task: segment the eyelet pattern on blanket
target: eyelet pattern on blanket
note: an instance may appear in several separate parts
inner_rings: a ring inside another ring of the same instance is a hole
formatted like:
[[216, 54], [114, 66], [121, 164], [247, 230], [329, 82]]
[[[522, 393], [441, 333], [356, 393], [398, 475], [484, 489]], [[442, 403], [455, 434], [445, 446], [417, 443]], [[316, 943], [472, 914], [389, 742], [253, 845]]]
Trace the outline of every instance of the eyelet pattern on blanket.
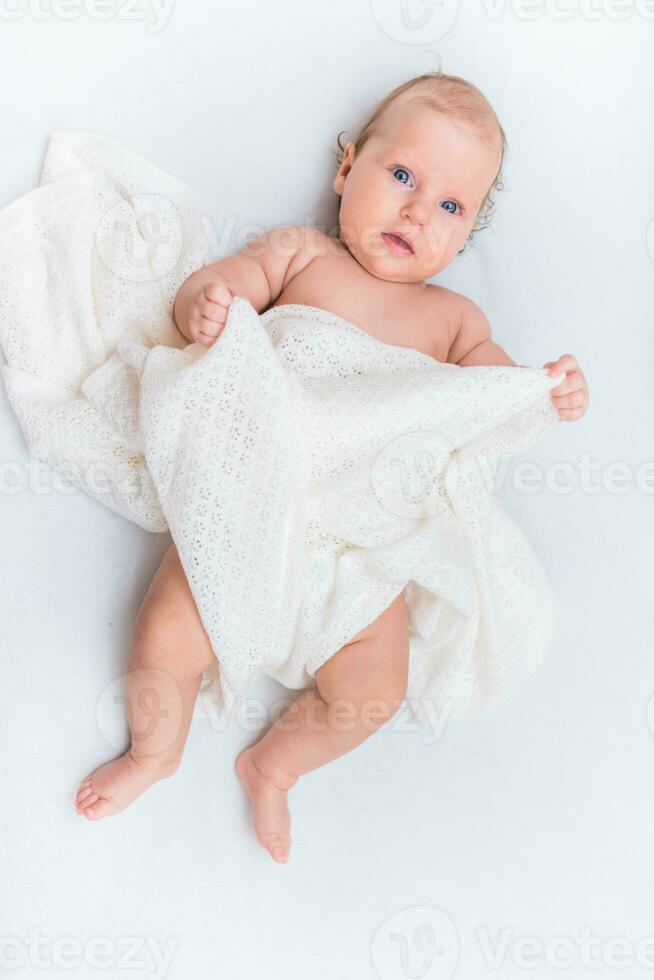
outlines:
[[[384, 343], [342, 318], [313, 306], [284, 304], [259, 315], [243, 296], [233, 299], [224, 331], [210, 350], [186, 342], [170, 317], [176, 291], [188, 275], [211, 259], [206, 217], [193, 191], [127, 148], [96, 134], [56, 133], [49, 143], [41, 185], [0, 212], [0, 245], [5, 281], [0, 301], [0, 339], [7, 363], [1, 368], [8, 396], [32, 453], [119, 514], [150, 531], [170, 530], [218, 661], [205, 674], [203, 687], [220, 711], [230, 712], [244, 696], [252, 679], [267, 674], [293, 689], [308, 687], [320, 666], [403, 592], [410, 622], [409, 702], [419, 717], [426, 708], [459, 719], [502, 702], [543, 658], [552, 640], [560, 604], [524, 533], [502, 511], [491, 481], [498, 459], [531, 445], [558, 421], [548, 393], [560, 381], [539, 368], [446, 365], [412, 349]], [[146, 251], [154, 227], [167, 252]], [[128, 239], [133, 249], [142, 234], [143, 255], [122, 252]], [[141, 203], [152, 209], [144, 230]]]

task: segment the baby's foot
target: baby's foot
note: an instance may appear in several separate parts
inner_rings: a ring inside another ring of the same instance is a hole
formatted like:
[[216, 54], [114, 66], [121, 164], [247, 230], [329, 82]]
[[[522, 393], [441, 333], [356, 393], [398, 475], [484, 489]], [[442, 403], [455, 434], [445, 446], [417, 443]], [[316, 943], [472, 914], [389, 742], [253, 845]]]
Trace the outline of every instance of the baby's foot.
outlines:
[[287, 777], [285, 781], [281, 776], [274, 779], [263, 775], [256, 765], [253, 758], [253, 747], [248, 747], [241, 752], [235, 761], [235, 770], [251, 801], [254, 812], [254, 829], [259, 842], [268, 849], [273, 859], [279, 863], [285, 863], [288, 859], [291, 841], [290, 832], [291, 819], [287, 803], [287, 791], [297, 782], [297, 778]]
[[169, 765], [163, 766], [156, 761], [137, 760], [132, 756], [130, 749], [122, 756], [98, 768], [81, 783], [75, 802], [77, 812], [93, 820], [116, 814], [127, 808], [132, 802], [155, 782], [172, 774], [177, 766]]

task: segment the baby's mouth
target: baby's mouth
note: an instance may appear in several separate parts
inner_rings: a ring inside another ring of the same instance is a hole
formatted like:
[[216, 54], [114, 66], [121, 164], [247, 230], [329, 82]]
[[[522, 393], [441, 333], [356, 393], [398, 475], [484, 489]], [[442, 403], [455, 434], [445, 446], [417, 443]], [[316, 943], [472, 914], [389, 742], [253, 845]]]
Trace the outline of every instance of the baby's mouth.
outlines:
[[409, 242], [401, 236], [391, 233], [382, 232], [381, 236], [397, 254], [401, 254], [408, 255], [413, 254], [413, 249]]

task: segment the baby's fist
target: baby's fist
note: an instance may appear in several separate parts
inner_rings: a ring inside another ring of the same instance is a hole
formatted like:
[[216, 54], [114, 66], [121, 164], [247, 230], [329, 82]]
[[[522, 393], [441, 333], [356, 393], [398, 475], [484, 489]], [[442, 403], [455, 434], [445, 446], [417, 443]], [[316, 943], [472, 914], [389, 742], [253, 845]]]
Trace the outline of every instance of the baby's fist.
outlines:
[[210, 347], [221, 334], [227, 318], [228, 309], [233, 299], [233, 295], [224, 280], [217, 277], [213, 281], [204, 285], [198, 292], [192, 301], [189, 313], [189, 327], [191, 335], [194, 341], [206, 347]]
[[589, 401], [589, 391], [586, 379], [574, 356], [570, 354], [564, 354], [556, 362], [548, 362], [542, 366], [548, 369], [551, 378], [565, 372], [565, 379], [555, 388], [550, 391], [551, 399], [558, 412], [559, 419], [571, 421], [581, 418], [586, 412]]

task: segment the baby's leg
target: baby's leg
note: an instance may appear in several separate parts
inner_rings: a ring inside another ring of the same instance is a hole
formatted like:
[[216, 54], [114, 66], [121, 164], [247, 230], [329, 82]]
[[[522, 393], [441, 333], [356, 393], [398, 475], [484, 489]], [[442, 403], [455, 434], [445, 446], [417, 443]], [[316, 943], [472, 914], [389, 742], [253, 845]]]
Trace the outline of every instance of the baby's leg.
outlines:
[[120, 757], [97, 769], [82, 782], [76, 798], [76, 811], [93, 820], [120, 812], [157, 780], [172, 775], [180, 762], [203, 672], [216, 658], [203, 626], [175, 546], [171, 545], [153, 579], [137, 616], [124, 681], [127, 717], [132, 738], [129, 750]]
[[254, 810], [255, 833], [277, 862], [287, 861], [290, 845], [290, 816], [287, 804], [287, 793], [301, 776], [350, 751], [388, 721], [401, 705], [406, 693], [409, 660], [408, 619], [404, 598], [401, 593], [382, 614], [326, 662], [316, 673], [316, 687], [302, 693], [257, 743], [241, 752], [236, 761], [236, 773], [249, 794]]

